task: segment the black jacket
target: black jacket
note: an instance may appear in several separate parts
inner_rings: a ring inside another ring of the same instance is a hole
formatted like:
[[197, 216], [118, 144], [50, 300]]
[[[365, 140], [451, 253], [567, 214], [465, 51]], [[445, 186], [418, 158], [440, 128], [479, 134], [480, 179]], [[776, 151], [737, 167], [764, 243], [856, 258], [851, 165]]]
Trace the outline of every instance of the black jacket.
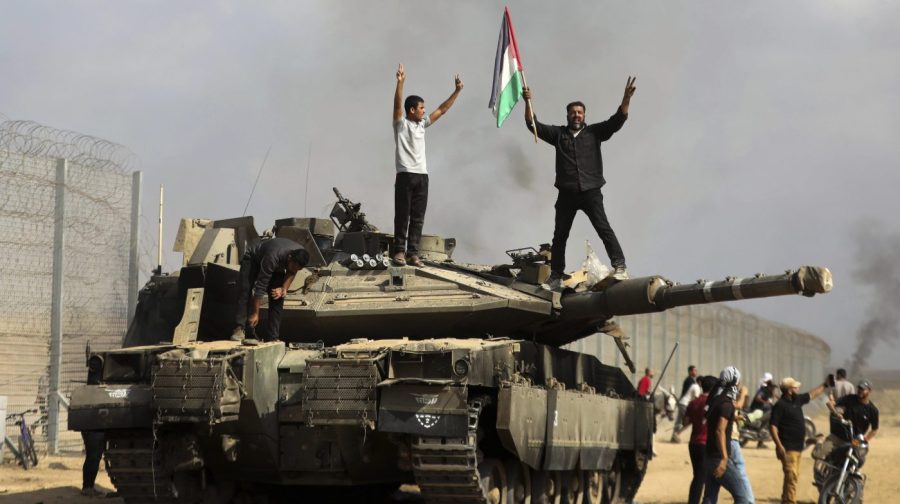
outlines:
[[[567, 126], [553, 126], [540, 123], [535, 116], [538, 137], [556, 148], [556, 176], [555, 185], [558, 189], [571, 192], [580, 192], [602, 187], [605, 183], [601, 152], [601, 142], [606, 141], [623, 126], [628, 116], [618, 110], [606, 121], [585, 126], [578, 136], [574, 136]], [[533, 132], [532, 127], [526, 120], [526, 127]]]

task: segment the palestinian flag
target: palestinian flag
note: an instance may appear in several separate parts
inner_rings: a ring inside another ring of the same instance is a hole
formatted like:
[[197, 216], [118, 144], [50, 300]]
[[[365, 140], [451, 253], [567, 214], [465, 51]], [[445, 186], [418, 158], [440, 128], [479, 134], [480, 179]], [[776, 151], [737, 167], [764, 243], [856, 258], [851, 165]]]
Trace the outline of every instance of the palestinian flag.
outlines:
[[489, 107], [496, 118], [498, 128], [502, 125], [522, 95], [523, 77], [523, 71], [522, 62], [510, 17], [508, 7], [504, 11], [496, 54], [493, 84]]

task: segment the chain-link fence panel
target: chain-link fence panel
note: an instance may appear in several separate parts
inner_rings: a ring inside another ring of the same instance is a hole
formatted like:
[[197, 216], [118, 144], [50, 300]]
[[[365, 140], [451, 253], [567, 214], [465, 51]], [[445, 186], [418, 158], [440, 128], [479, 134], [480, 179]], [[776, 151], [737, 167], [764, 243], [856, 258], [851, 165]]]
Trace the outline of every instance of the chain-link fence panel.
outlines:
[[[61, 252], [61, 364], [58, 369], [60, 396], [65, 397], [86, 378], [85, 347], [89, 340], [93, 349], [103, 350], [118, 347], [126, 330], [132, 211], [132, 175], [127, 169], [133, 156], [127, 149], [113, 143], [72, 132], [53, 129], [28, 121], [0, 122], [0, 293], [0, 360], [0, 395], [8, 396], [8, 413], [37, 409], [25, 418], [40, 425], [35, 435], [40, 448], [46, 448], [47, 432], [48, 394], [51, 387], [51, 340], [54, 252]], [[77, 451], [83, 448], [79, 434], [67, 431], [65, 409], [61, 407], [58, 417], [58, 449]], [[7, 434], [14, 437], [19, 431], [8, 421]], [[58, 240], [56, 225], [61, 217], [63, 240]], [[60, 185], [61, 169], [65, 177]]]

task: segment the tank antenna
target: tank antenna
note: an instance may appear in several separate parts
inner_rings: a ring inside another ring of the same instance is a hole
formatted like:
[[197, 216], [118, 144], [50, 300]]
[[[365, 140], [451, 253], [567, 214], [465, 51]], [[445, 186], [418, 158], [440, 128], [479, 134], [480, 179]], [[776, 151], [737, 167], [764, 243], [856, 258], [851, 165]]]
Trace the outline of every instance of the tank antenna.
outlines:
[[270, 145], [265, 155], [260, 167], [256, 178], [254, 184], [248, 197], [248, 200], [243, 211], [242, 216], [246, 216], [246, 213], [250, 203], [259, 179], [267, 160], [271, 149], [271, 145]]
[[161, 183], [159, 194], [159, 204], [158, 227], [158, 239], [157, 262], [156, 275], [162, 275], [162, 254], [163, 232], [163, 221], [164, 187]]
[[305, 189], [304, 198], [304, 211], [303, 215], [307, 216], [308, 185], [310, 169], [311, 161], [311, 150], [312, 144], [310, 141], [308, 149], [308, 155], [306, 171]]
[[676, 342], [665, 364], [654, 388], [650, 396], [650, 397], [654, 397], [657, 389], [662, 382], [663, 378], [670, 363], [676, 351], [679, 346], [679, 342]]

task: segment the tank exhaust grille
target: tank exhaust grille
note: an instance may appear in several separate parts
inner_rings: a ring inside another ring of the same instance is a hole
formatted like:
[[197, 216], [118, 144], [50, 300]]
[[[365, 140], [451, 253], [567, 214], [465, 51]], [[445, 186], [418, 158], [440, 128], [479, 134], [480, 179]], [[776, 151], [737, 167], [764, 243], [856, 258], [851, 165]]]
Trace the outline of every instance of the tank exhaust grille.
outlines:
[[165, 423], [178, 423], [183, 422], [215, 424], [237, 419], [239, 411], [241, 395], [240, 384], [226, 359], [193, 360], [189, 358], [159, 360], [154, 367], [152, 386], [153, 404], [157, 411], [158, 420]]
[[302, 409], [308, 425], [312, 426], [331, 425], [359, 425], [374, 429], [376, 417], [376, 386], [380, 378], [377, 367], [373, 360], [352, 361], [341, 359], [318, 359], [308, 361], [305, 373]]

